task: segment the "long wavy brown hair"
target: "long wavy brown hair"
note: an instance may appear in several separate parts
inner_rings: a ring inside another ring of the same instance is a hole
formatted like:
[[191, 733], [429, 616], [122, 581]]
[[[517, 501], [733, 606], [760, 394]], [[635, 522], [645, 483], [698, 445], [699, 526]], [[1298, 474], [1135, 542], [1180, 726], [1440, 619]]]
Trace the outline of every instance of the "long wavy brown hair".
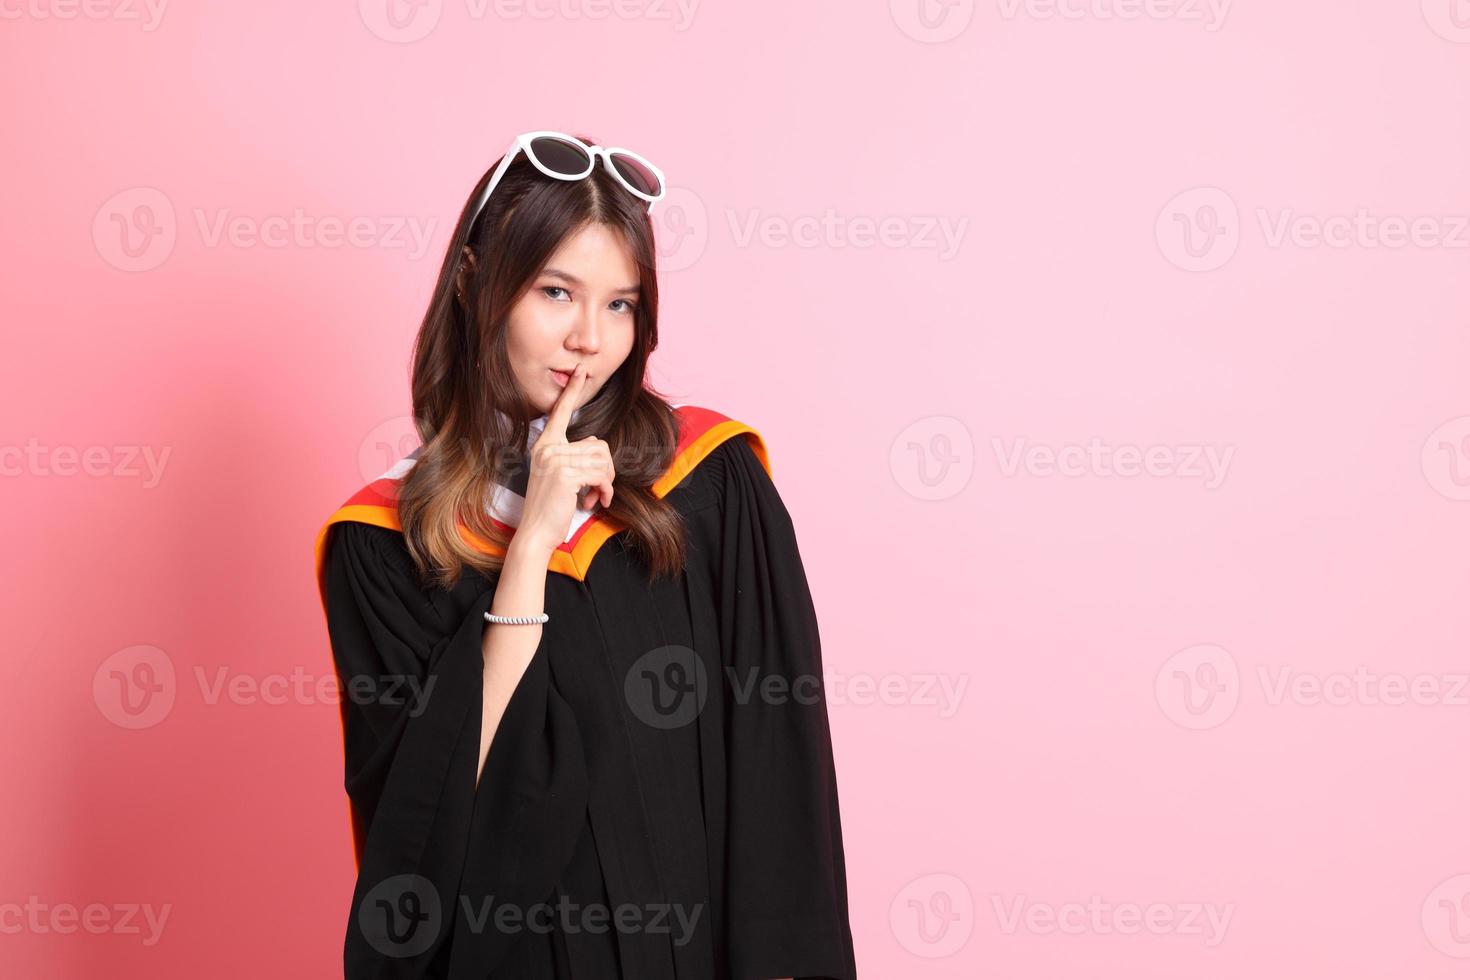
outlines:
[[411, 386], [415, 424], [423, 444], [399, 489], [398, 511], [405, 539], [423, 582], [453, 588], [466, 565], [488, 575], [498, 573], [504, 560], [477, 547], [459, 531], [460, 524], [474, 537], [505, 547], [510, 536], [492, 524], [486, 507], [496, 481], [505, 482], [516, 467], [524, 465], [530, 420], [539, 414], [515, 379], [507, 358], [508, 315], [565, 237], [596, 221], [619, 233], [639, 269], [640, 300], [635, 308], [635, 340], [627, 359], [567, 427], [568, 442], [593, 434], [608, 442], [616, 471], [613, 502], [601, 514], [627, 535], [628, 549], [646, 560], [651, 577], [676, 574], [683, 564], [685, 549], [682, 520], [673, 506], [654, 495], [650, 487], [670, 466], [677, 441], [676, 418], [665, 396], [646, 385], [646, 365], [657, 344], [657, 286], [653, 230], [647, 203], [633, 195], [607, 172], [601, 158], [586, 179], [566, 181], [545, 176], [520, 152], [477, 217], [469, 213], [500, 161], [492, 162], [465, 202], [413, 349]]

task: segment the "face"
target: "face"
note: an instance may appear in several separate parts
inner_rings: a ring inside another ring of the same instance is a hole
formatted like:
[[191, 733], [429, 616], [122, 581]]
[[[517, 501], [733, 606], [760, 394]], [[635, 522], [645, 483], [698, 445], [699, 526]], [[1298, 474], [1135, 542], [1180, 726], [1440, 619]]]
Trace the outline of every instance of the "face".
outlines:
[[635, 311], [639, 300], [637, 267], [619, 235], [607, 226], [595, 222], [572, 234], [553, 252], [527, 291], [510, 311], [507, 342], [508, 360], [518, 382], [541, 414], [548, 413], [568, 379], [554, 372], [569, 371], [584, 363], [587, 376], [576, 409], [591, 399], [629, 356], [635, 339]]

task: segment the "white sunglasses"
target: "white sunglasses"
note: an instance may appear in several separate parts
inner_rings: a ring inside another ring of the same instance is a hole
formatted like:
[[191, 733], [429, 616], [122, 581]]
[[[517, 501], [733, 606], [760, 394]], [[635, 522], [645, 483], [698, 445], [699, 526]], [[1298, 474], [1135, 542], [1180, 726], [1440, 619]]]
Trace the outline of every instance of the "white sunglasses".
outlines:
[[648, 212], [652, 212], [653, 204], [664, 196], [666, 187], [663, 173], [644, 157], [625, 149], [589, 146], [571, 135], [550, 131], [537, 131], [518, 135], [477, 201], [469, 220], [472, 225], [519, 150], [545, 175], [562, 180], [580, 180], [590, 175], [600, 155], [613, 176], [634, 195], [649, 202]]

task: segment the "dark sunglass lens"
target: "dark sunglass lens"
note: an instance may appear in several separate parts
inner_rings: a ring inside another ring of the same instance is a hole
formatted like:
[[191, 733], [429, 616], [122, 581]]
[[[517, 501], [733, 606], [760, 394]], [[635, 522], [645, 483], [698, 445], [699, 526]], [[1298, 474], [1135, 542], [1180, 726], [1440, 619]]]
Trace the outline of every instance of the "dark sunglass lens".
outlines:
[[621, 153], [614, 153], [611, 158], [613, 163], [619, 174], [633, 186], [641, 191], [650, 195], [656, 195], [660, 188], [660, 182], [657, 176], [643, 164], [633, 158]]
[[531, 151], [542, 165], [556, 173], [572, 176], [582, 175], [589, 170], [589, 154], [586, 148], [580, 144], [553, 137], [538, 137], [531, 142]]

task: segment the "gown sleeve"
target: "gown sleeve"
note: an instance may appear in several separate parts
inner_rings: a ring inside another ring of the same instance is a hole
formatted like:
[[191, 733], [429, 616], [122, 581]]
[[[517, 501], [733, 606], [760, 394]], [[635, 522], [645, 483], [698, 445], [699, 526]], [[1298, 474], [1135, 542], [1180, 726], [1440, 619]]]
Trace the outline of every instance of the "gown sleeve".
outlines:
[[736, 435], [717, 447], [709, 459], [720, 506], [711, 509], [719, 523], [712, 572], [724, 681], [721, 686], [725, 743], [725, 829], [724, 862], [728, 951], [732, 977], [852, 978], [856, 977], [834, 759], [824, 692], [820, 638], [814, 606], [790, 515], [769, 475], [745, 438]]
[[345, 521], [333, 528], [324, 570], [327, 621], [335, 665], [341, 685], [345, 783], [353, 814], [358, 870], [344, 947], [345, 980], [404, 980], [429, 976], [480, 977], [514, 940], [514, 934], [484, 927], [466, 896], [490, 895], [523, 908], [545, 897], [574, 843], [586, 801], [586, 778], [578, 732], [568, 706], [549, 685], [545, 637], [507, 705], [477, 786], [482, 703], [484, 614], [493, 602], [496, 578], [485, 579], [481, 591], [424, 590], [396, 531]]
[[[426, 967], [424, 961], [442, 943], [466, 843], [478, 746], [479, 665], [463, 656], [472, 641], [478, 648], [479, 633], [468, 616], [461, 625], [449, 622], [416, 583], [410, 559], [389, 547], [388, 530], [346, 521], [333, 529], [324, 574], [328, 629], [340, 685], [346, 789], [351, 805], [358, 874], [344, 948], [346, 978], [419, 976]], [[401, 930], [389, 920], [397, 907], [405, 912]]]

